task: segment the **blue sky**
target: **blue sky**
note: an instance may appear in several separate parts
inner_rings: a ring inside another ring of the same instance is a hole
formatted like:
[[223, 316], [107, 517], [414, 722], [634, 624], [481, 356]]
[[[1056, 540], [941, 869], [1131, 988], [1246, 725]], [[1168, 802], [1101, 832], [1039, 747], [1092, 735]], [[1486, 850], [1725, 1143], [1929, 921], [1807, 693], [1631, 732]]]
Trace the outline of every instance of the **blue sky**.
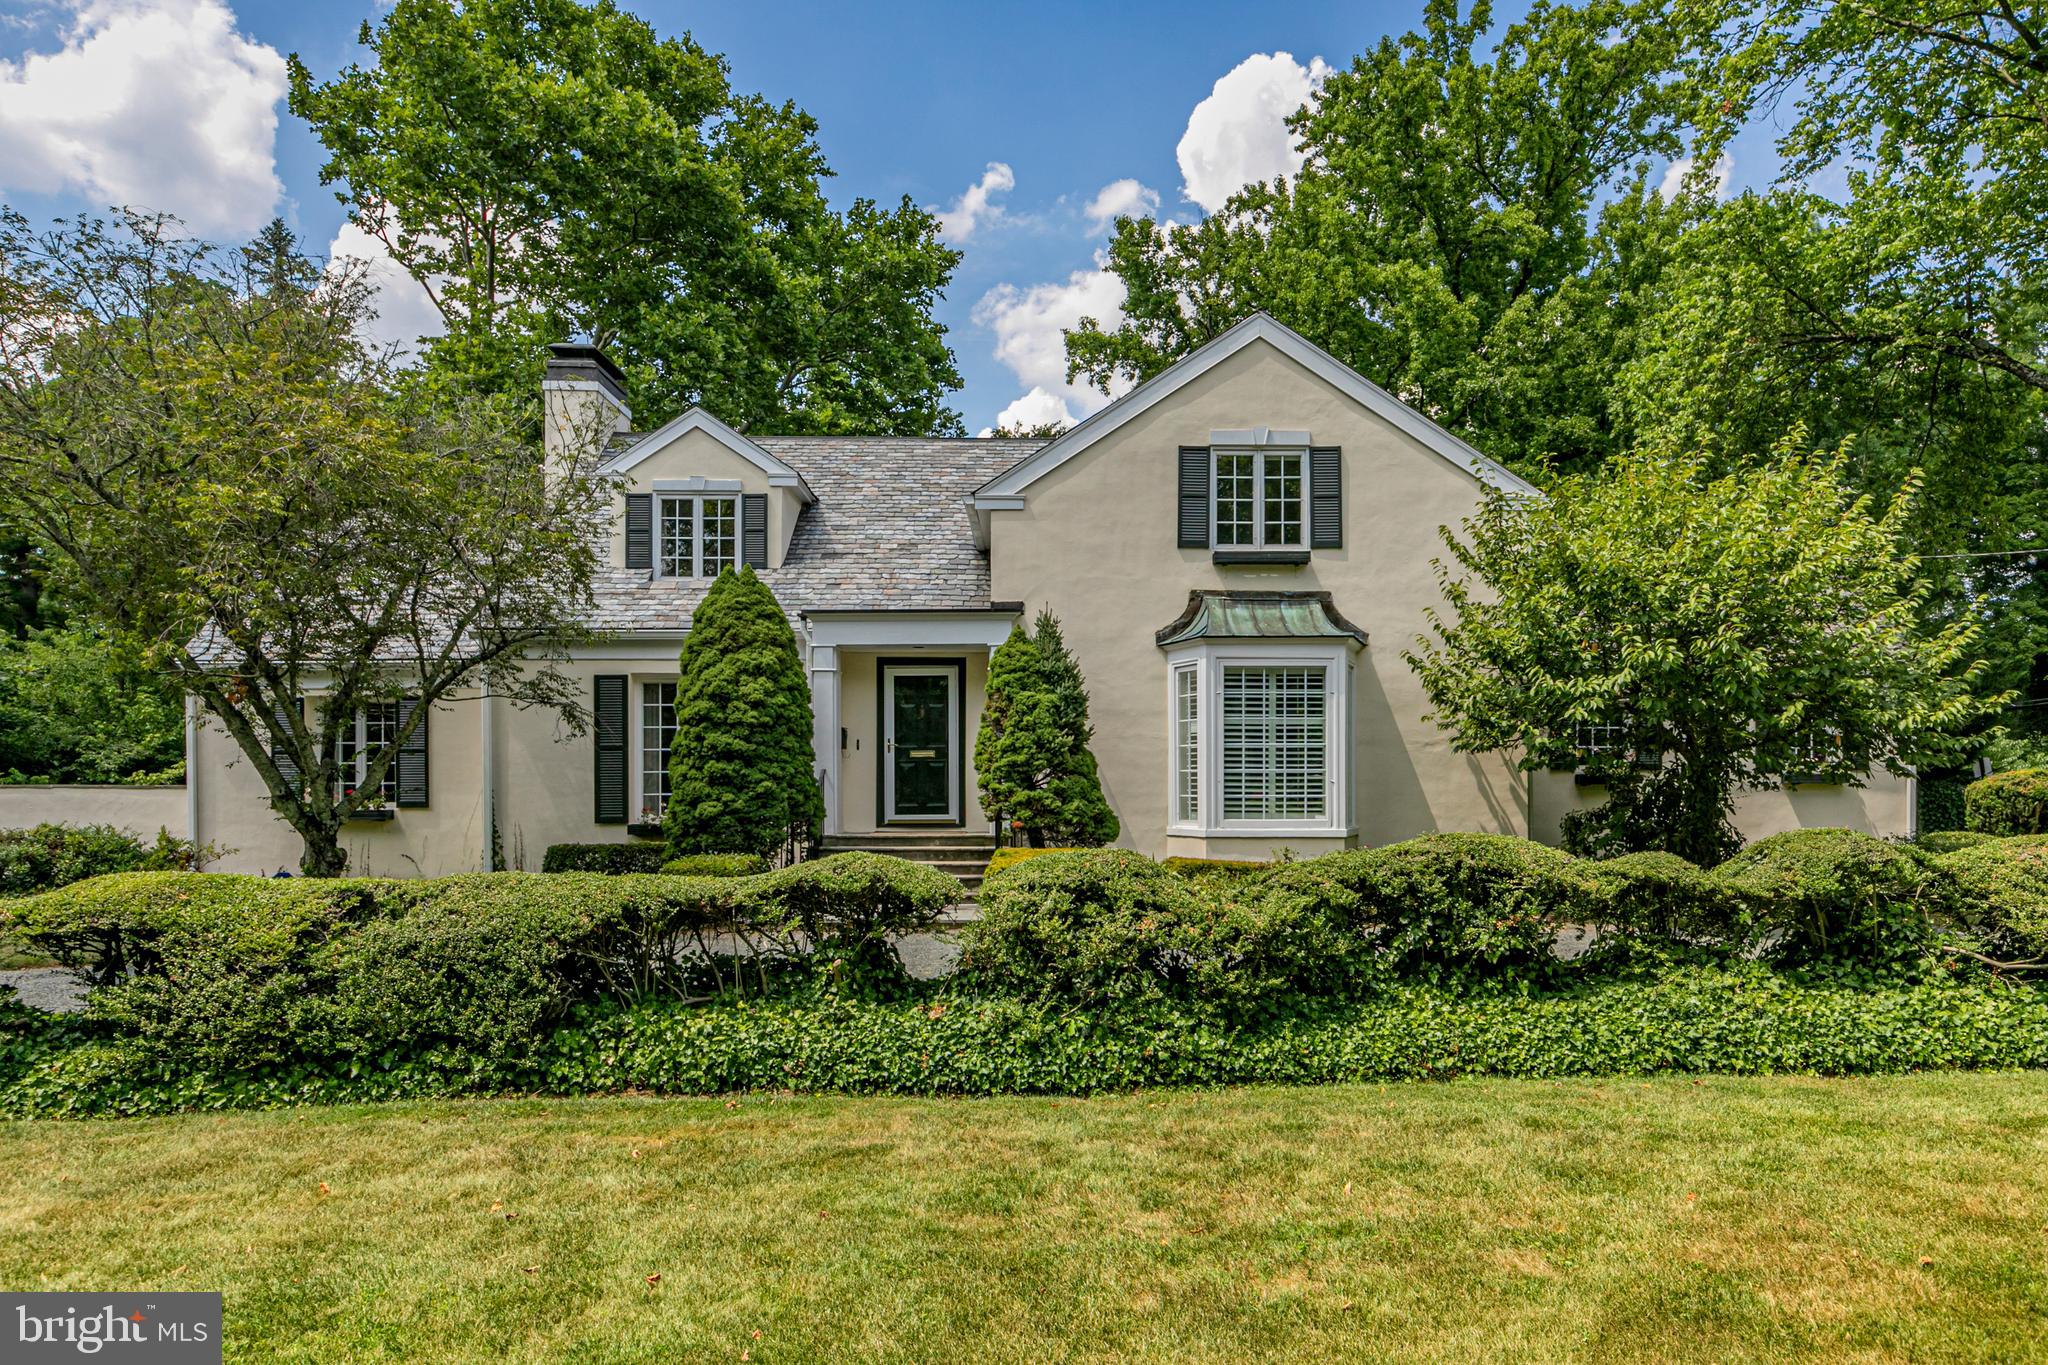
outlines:
[[[729, 59], [735, 88], [795, 101], [818, 118], [838, 200], [907, 196], [942, 213], [964, 258], [941, 309], [966, 385], [952, 400], [975, 431], [1007, 412], [1013, 419], [1081, 415], [1102, 398], [1066, 388], [1059, 373], [1059, 329], [1081, 313], [1113, 311], [1119, 290], [1095, 265], [1107, 233], [1098, 210], [1136, 206], [1191, 220], [1241, 182], [1290, 168], [1281, 120], [1321, 72], [1420, 20], [1421, 3], [944, 4], [680, 3], [640, 0], [625, 4], [665, 34], [686, 32]], [[377, 4], [265, 0], [0, 0], [0, 196], [35, 218], [122, 202], [176, 212], [209, 236], [233, 237], [279, 212], [317, 249], [370, 250], [344, 229], [342, 207], [318, 182], [319, 146], [281, 104], [282, 54], [297, 52], [321, 75], [357, 58], [356, 29], [381, 13]], [[386, 322], [402, 334], [425, 324], [421, 305], [390, 275]]]

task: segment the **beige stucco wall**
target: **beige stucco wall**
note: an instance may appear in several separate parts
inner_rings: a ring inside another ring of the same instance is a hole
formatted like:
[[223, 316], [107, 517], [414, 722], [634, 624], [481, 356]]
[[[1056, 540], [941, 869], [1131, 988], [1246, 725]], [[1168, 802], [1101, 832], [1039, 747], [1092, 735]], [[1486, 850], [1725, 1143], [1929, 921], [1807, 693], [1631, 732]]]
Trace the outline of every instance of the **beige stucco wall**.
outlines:
[[[485, 831], [482, 792], [478, 779], [481, 757], [481, 702], [476, 693], [464, 693], [436, 708], [428, 722], [429, 805], [395, 811], [388, 821], [351, 821], [342, 838], [351, 874], [371, 876], [445, 875], [484, 867]], [[199, 838], [233, 850], [214, 870], [265, 874], [298, 869], [303, 841], [271, 808], [262, 782], [234, 740], [217, 723], [202, 717], [195, 734], [193, 773]]]
[[[1105, 790], [1124, 827], [1120, 843], [1154, 854], [1166, 854], [1169, 751], [1165, 657], [1153, 642], [1155, 631], [1179, 616], [1191, 588], [1328, 590], [1340, 612], [1369, 634], [1354, 671], [1352, 783], [1359, 841], [1379, 845], [1433, 830], [1527, 831], [1526, 779], [1503, 757], [1454, 754], [1445, 733], [1421, 718], [1429, 706], [1401, 652], [1426, 628], [1425, 608], [1441, 603], [1430, 562], [1442, 549], [1436, 529], [1470, 514], [1481, 500], [1478, 482], [1260, 341], [1246, 347], [1031, 485], [1024, 509], [991, 514], [993, 598], [1024, 601], [1027, 615], [1050, 604], [1088, 678], [1096, 752]], [[1345, 548], [1315, 551], [1307, 567], [1278, 569], [1218, 568], [1207, 551], [1177, 548], [1177, 446], [1208, 444], [1210, 431], [1256, 426], [1309, 430], [1314, 443], [1342, 446], [1345, 477]], [[1217, 856], [1251, 856], [1267, 846], [1208, 840]], [[1306, 854], [1320, 847], [1314, 840], [1275, 840]], [[1203, 841], [1175, 839], [1172, 852], [1194, 854]]]
[[179, 837], [186, 836], [188, 823], [186, 787], [182, 786], [143, 787], [93, 784], [63, 785], [0, 785], [0, 829], [26, 828], [45, 823], [73, 825], [110, 824], [148, 841], [161, 829]]
[[[740, 457], [705, 430], [689, 431], [656, 453], [647, 456], [620, 476], [621, 492], [654, 492], [655, 480], [697, 478], [739, 481], [743, 492], [767, 495], [769, 569], [779, 568], [784, 561], [800, 507], [799, 496], [795, 489], [769, 487], [767, 474], [750, 461]], [[623, 501], [619, 501], [613, 521], [611, 561], [614, 566], [624, 566]]]
[[988, 656], [984, 651], [861, 651], [839, 648], [840, 726], [846, 731], [846, 744], [839, 756], [839, 829], [846, 833], [869, 833], [878, 828], [877, 757], [881, 751], [878, 662], [884, 657], [922, 663], [942, 663], [965, 660], [965, 735], [962, 756], [964, 779], [962, 823], [971, 828], [987, 828], [979, 806], [977, 771], [973, 764], [973, 751], [985, 700]]
[[[1732, 820], [1747, 841], [1798, 828], [1847, 828], [1885, 838], [1908, 838], [1914, 831], [1915, 787], [1913, 780], [1881, 771], [1870, 775], [1863, 787], [1817, 784], [1785, 789], [1746, 790], [1738, 794]], [[1543, 771], [1531, 775], [1531, 837], [1553, 845], [1561, 842], [1561, 820], [1570, 810], [1594, 807], [1606, 799], [1605, 787], [1579, 787], [1570, 772]]]

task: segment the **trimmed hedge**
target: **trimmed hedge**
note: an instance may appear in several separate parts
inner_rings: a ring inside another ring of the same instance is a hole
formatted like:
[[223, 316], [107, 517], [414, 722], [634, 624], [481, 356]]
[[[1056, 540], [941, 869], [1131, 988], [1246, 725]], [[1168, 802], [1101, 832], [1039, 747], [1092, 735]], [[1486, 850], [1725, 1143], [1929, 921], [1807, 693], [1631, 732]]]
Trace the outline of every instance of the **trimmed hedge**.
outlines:
[[2028, 768], [1996, 773], [1969, 784], [1964, 793], [1965, 829], [2000, 836], [2048, 833], [2048, 768]]
[[969, 979], [1017, 997], [1091, 1008], [1153, 1006], [1172, 1000], [1220, 1017], [1244, 1019], [1271, 1013], [1293, 998], [1335, 994], [1350, 977], [1351, 942], [1325, 901], [1312, 896], [1275, 896], [1262, 882], [1192, 883], [1132, 850], [1074, 850], [1032, 860], [984, 883], [979, 900], [981, 916], [964, 934], [961, 969]]
[[604, 995], [646, 996], [669, 982], [677, 935], [723, 923], [735, 913], [728, 881], [627, 875], [496, 873], [423, 880], [301, 879], [162, 873], [100, 877], [15, 904], [12, 917], [24, 941], [92, 974], [99, 985], [88, 997], [87, 1017], [114, 1027], [147, 1052], [220, 1068], [250, 1069], [300, 1059], [360, 1058], [381, 1053], [447, 1049], [486, 1071], [527, 1053], [572, 1004]]
[[1163, 867], [1179, 876], [1191, 879], [1234, 879], [1260, 876], [1276, 864], [1270, 862], [1173, 856], [1161, 860]]
[[1962, 849], [1997, 841], [2000, 836], [1979, 832], [1960, 830], [1925, 831], [1911, 841], [1911, 846], [1928, 855], [1935, 857]]
[[1917, 958], [1928, 946], [1932, 931], [1930, 916], [1947, 910], [1949, 886], [1929, 857], [1917, 850], [1846, 829], [1803, 829], [1776, 834], [1752, 844], [1716, 869], [1717, 875], [1746, 898], [1754, 916], [1761, 950], [1774, 961], [1797, 965], [1839, 961], [1867, 966], [1903, 965]]
[[122, 828], [110, 825], [71, 826], [47, 822], [28, 829], [0, 830], [0, 898], [30, 895], [108, 873], [151, 870], [194, 870], [219, 855], [217, 850], [200, 847], [160, 829], [153, 844], [148, 846]]
[[543, 855], [542, 872], [550, 874], [580, 872], [614, 875], [660, 873], [669, 859], [665, 845], [657, 840], [613, 843], [567, 843], [548, 846]]
[[1005, 846], [996, 850], [985, 870], [985, 876], [993, 876], [1034, 858], [1052, 854], [1086, 851], [1074, 848], [1015, 846]]
[[1264, 884], [1306, 898], [1325, 915], [1345, 923], [1380, 969], [1408, 979], [1441, 981], [1469, 977], [1544, 979], [1556, 974], [1560, 963], [1553, 950], [1558, 927], [1597, 921], [1601, 889], [1584, 864], [1557, 849], [1507, 835], [1453, 833], [1427, 835], [1379, 849], [1336, 852], [1274, 869]]
[[746, 853], [708, 853], [684, 855], [664, 862], [658, 870], [665, 874], [674, 875], [718, 877], [737, 877], [758, 875], [768, 870], [767, 860], [758, 854]]
[[1750, 914], [1744, 898], [1729, 882], [1672, 853], [1638, 852], [1588, 864], [1586, 868], [1598, 888], [1600, 927], [1621, 939], [1661, 939], [1688, 946], [1739, 949], [1750, 937]]
[[1951, 879], [1954, 891], [1952, 918], [1961, 926], [1982, 937], [1987, 947], [1999, 953], [2030, 959], [2048, 958], [2048, 838], [2027, 837], [1994, 841], [1950, 852], [1937, 859], [1938, 868]]

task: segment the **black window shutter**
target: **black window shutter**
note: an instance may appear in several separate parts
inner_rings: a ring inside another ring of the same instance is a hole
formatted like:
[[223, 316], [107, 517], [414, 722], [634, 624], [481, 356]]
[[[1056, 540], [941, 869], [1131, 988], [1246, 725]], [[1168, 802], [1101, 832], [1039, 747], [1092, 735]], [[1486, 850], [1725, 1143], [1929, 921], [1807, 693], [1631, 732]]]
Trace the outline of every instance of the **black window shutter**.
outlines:
[[428, 739], [429, 714], [421, 711], [417, 699], [407, 698], [399, 703], [398, 719], [401, 730], [418, 714], [418, 728], [401, 743], [394, 760], [396, 768], [396, 806], [401, 807], [424, 807], [428, 805], [429, 782]]
[[1180, 548], [1208, 548], [1210, 541], [1211, 460], [1209, 447], [1181, 446], [1179, 450], [1179, 483], [1178, 544]]
[[626, 495], [625, 567], [629, 569], [652, 569], [652, 494], [631, 493]]
[[623, 675], [598, 675], [594, 680], [595, 821], [600, 824], [624, 824], [627, 819], [627, 769], [626, 724], [627, 678]]
[[[278, 741], [290, 735], [290, 718], [294, 706], [280, 704], [276, 713], [277, 718], [270, 755], [287, 788], [297, 790], [303, 787], [303, 773], [288, 748]], [[303, 716], [303, 701], [296, 703]]]
[[1310, 449], [1311, 483], [1311, 548], [1341, 548], [1343, 544], [1342, 473], [1341, 449], [1337, 447], [1316, 447]]
[[742, 564], [764, 570], [768, 567], [767, 526], [767, 495], [742, 494]]

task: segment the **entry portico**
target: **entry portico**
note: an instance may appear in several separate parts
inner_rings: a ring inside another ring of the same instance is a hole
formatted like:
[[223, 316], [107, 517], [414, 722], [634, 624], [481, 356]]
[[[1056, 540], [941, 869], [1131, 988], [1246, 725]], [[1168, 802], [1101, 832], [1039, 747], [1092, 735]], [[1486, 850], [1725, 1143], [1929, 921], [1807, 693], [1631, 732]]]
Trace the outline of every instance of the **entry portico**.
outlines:
[[824, 798], [826, 834], [863, 834], [897, 826], [989, 830], [976, 796], [973, 745], [983, 707], [990, 656], [1017, 623], [1022, 604], [995, 603], [984, 609], [813, 610], [800, 613], [809, 662], [814, 718], [814, 744]]

